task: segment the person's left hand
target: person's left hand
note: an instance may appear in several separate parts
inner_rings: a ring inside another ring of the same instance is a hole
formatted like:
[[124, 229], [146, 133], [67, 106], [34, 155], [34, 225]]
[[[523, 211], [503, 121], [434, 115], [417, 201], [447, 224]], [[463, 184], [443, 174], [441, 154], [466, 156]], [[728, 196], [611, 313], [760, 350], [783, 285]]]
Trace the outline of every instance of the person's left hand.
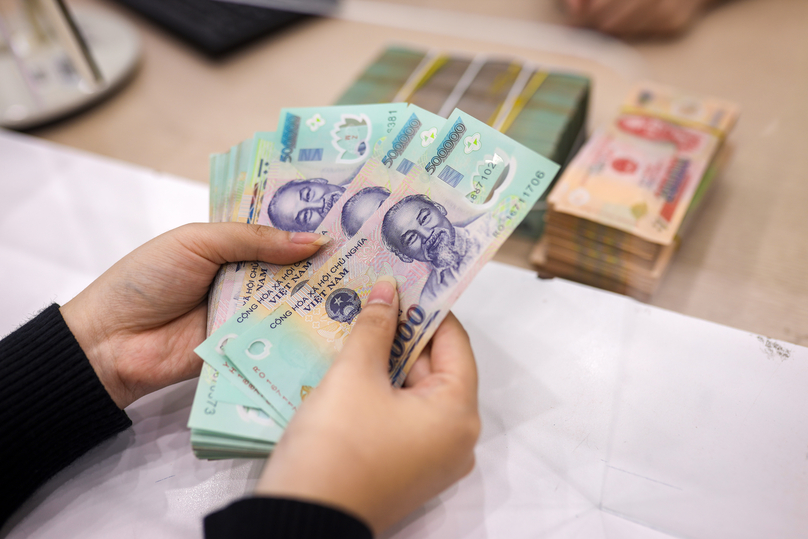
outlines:
[[256, 260], [278, 264], [287, 264], [312, 256], [323, 242], [322, 236], [312, 233], [291, 233], [264, 226], [235, 223], [185, 225], [159, 236], [124, 257], [78, 295], [61, 307], [61, 313], [111, 397], [121, 409], [150, 392], [198, 375], [202, 361], [192, 350], [205, 339], [206, 327], [207, 297], [210, 284], [223, 263]]

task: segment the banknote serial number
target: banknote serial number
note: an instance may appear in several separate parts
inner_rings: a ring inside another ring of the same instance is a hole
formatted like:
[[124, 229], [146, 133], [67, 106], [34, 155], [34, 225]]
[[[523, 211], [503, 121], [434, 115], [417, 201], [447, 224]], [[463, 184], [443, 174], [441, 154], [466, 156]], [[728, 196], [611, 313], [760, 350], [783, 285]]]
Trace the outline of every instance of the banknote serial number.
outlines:
[[388, 113], [389, 115], [387, 119], [387, 126], [386, 133], [389, 134], [392, 132], [396, 125], [397, 121], [397, 111], [389, 111]]
[[[213, 397], [214, 389], [212, 388], [207, 397], [206, 402], [205, 400], [207, 406], [204, 409], [204, 413], [207, 415], [216, 415], [216, 407], [218, 403]], [[215, 376], [218, 377], [218, 372]]]
[[544, 179], [545, 175], [544, 171], [538, 169], [535, 173], [533, 178], [531, 178], [530, 182], [526, 187], [522, 195], [528, 198], [535, 188], [540, 188], [542, 181], [540, 180]]

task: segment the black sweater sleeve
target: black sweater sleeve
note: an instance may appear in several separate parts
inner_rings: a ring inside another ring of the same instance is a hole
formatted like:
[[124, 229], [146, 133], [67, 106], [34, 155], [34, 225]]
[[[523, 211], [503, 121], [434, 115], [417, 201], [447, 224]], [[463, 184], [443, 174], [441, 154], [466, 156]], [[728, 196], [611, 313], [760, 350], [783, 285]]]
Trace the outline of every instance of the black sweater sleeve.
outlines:
[[[6, 467], [0, 478], [0, 526], [40, 486], [55, 474], [99, 443], [131, 426], [131, 420], [111, 399], [61, 315], [58, 305], [53, 304], [0, 342], [0, 460]], [[323, 538], [371, 538], [372, 534], [364, 523], [337, 510], [300, 501], [268, 498], [245, 498], [205, 518], [205, 530], [208, 538], [233, 537], [244, 539], [263, 537], [304, 539]]]
[[206, 517], [204, 525], [206, 539], [220, 539], [236, 537], [240, 539], [372, 539], [372, 532], [363, 522], [336, 509], [296, 500], [264, 497], [255, 497], [238, 500], [225, 508]]
[[131, 426], [131, 420], [111, 399], [61, 315], [58, 305], [53, 304], [0, 342], [0, 379], [2, 386], [0, 393], [0, 460], [5, 468], [0, 477], [0, 525], [43, 483], [97, 444]]

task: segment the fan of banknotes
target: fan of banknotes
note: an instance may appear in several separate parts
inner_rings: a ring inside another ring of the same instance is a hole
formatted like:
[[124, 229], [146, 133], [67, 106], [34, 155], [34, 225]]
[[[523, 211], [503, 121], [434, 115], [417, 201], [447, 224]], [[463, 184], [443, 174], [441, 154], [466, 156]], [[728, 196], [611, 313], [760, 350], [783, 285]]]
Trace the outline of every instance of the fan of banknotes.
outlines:
[[595, 133], [567, 167], [550, 193], [544, 235], [531, 255], [531, 260], [544, 272], [631, 296], [644, 301], [649, 300], [661, 281], [682, 236], [704, 194], [728, 158], [729, 146], [724, 142], [739, 116], [737, 107], [726, 101], [690, 95], [672, 88], [646, 82], [638, 85], [632, 90], [615, 120]]
[[396, 278], [401, 302], [400, 324], [388, 359], [391, 384], [401, 385], [409, 369], [461, 292], [525, 216], [554, 179], [559, 166], [457, 108], [446, 119], [409, 103], [376, 104], [283, 109], [275, 132], [261, 132], [211, 159], [211, 220], [267, 224], [284, 230], [326, 233], [332, 240], [311, 258], [286, 267], [251, 261], [223, 266], [209, 294], [208, 339], [195, 350], [205, 360], [189, 420], [193, 450], [199, 458], [261, 457], [269, 454], [296, 410], [319, 383], [345, 342], [373, 284], [382, 275]]

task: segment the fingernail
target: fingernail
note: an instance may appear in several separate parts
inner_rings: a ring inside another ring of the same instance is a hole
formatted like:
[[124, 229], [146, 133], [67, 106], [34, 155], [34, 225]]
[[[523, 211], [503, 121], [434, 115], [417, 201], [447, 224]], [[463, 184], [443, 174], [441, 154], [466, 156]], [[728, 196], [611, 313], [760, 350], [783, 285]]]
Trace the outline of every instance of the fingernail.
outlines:
[[313, 245], [318, 246], [322, 246], [330, 242], [332, 238], [326, 234], [321, 234], [310, 232], [290, 232], [288, 238], [291, 243]]
[[368, 296], [367, 305], [379, 303], [387, 305], [392, 305], [394, 299], [397, 292], [397, 284], [395, 278], [389, 275], [379, 277]]

